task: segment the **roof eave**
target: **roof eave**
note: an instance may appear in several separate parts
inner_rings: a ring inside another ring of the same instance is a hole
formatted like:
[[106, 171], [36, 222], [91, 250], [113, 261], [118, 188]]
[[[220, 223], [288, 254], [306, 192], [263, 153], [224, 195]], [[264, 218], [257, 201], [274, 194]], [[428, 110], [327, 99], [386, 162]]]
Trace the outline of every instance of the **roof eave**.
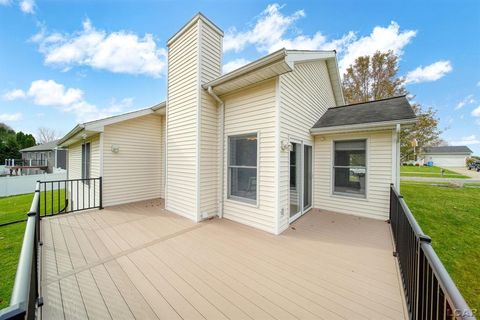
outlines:
[[221, 76], [214, 80], [202, 85], [205, 90], [209, 87], [215, 88], [214, 87], [236, 79], [242, 76], [258, 70], [273, 64], [279, 62], [287, 56], [287, 52], [285, 49], [281, 49], [273, 53], [237, 69]]
[[412, 119], [406, 119], [386, 121], [375, 122], [356, 124], [345, 125], [325, 127], [319, 128], [314, 128], [310, 129], [310, 133], [313, 135], [329, 134], [338, 133], [358, 131], [368, 131], [377, 130], [390, 129], [394, 128], [398, 124], [405, 126], [409, 126], [415, 124], [418, 119], [414, 118]]

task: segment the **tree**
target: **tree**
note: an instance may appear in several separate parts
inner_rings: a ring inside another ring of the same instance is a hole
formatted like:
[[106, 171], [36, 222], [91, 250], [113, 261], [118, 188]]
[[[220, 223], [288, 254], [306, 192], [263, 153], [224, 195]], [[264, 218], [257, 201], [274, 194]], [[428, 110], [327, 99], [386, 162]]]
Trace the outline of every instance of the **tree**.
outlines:
[[42, 144], [50, 142], [57, 140], [57, 134], [55, 130], [53, 129], [48, 128], [44, 127], [39, 127], [38, 130], [37, 136], [38, 140], [39, 143]]
[[394, 96], [402, 95], [407, 93], [404, 87], [404, 79], [397, 76], [398, 70], [398, 57], [391, 51], [383, 53], [378, 51], [372, 56], [363, 56], [356, 59], [354, 65], [349, 66], [344, 74], [343, 81], [344, 94], [348, 103], [358, 103], [387, 98]]
[[19, 159], [21, 156], [20, 150], [24, 148], [30, 147], [36, 144], [35, 138], [30, 134], [26, 134], [20, 131], [16, 132], [8, 126], [0, 122], [0, 163], [4, 163], [5, 159]]
[[[377, 51], [373, 56], [365, 56], [359, 57], [355, 60], [354, 64], [348, 67], [344, 75], [342, 84], [345, 98], [347, 103], [358, 103], [387, 98], [400, 95], [408, 95], [408, 91], [405, 88], [405, 82], [404, 78], [398, 76], [398, 57], [391, 51], [382, 53]], [[411, 127], [403, 128], [401, 134], [401, 156], [402, 160], [412, 159], [414, 152], [412, 141], [416, 138], [418, 145], [417, 150], [426, 146], [433, 146], [437, 145], [441, 142], [440, 137], [441, 132], [438, 127], [439, 121], [435, 110], [430, 107], [426, 108], [415, 102], [412, 107], [417, 117], [417, 123]]]

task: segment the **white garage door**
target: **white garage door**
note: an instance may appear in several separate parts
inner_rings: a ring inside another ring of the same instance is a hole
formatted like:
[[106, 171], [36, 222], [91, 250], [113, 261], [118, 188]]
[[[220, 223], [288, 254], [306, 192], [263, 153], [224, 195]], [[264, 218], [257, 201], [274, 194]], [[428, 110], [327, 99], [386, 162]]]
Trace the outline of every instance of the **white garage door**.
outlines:
[[463, 155], [430, 155], [432, 156], [427, 156], [427, 161], [433, 161], [434, 166], [445, 167], [460, 167], [465, 166], [465, 161], [466, 157]]

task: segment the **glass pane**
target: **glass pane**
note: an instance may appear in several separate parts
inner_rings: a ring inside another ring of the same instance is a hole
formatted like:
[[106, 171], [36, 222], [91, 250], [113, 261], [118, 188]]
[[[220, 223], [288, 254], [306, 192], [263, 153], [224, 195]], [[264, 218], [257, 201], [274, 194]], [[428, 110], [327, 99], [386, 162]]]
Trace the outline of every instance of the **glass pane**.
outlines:
[[340, 151], [336, 150], [335, 153], [335, 166], [366, 166], [366, 155], [365, 150], [351, 150]]
[[246, 135], [231, 137], [229, 139], [229, 164], [233, 166], [257, 166], [257, 138], [256, 134], [252, 135]]
[[334, 191], [337, 192], [349, 193], [360, 194], [365, 194], [366, 174], [366, 168], [334, 168]]
[[351, 141], [339, 141], [335, 142], [335, 150], [365, 150], [366, 148], [366, 141], [364, 140], [355, 140]]
[[304, 146], [304, 180], [303, 209], [305, 209], [311, 206], [312, 204], [312, 147], [310, 146]]
[[296, 143], [292, 143], [292, 151], [290, 151], [290, 218], [296, 214], [300, 211], [301, 206], [300, 202], [301, 188], [301, 145]]
[[256, 168], [230, 168], [230, 195], [232, 196], [244, 198], [256, 201], [257, 178], [256, 177], [257, 172]]

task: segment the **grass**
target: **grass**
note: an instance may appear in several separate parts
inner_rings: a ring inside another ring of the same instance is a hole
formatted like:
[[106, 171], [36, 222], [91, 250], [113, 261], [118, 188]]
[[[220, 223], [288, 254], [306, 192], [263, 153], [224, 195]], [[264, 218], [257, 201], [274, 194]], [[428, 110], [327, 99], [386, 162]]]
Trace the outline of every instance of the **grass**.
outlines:
[[19, 256], [25, 227], [25, 222], [15, 224], [1, 227], [0, 228], [0, 248], [1, 266], [2, 264], [0, 275], [0, 309], [8, 306], [11, 293], [12, 290]]
[[480, 310], [480, 252], [479, 248], [480, 238], [480, 207], [479, 203], [480, 197], [480, 188], [460, 188], [452, 187], [447, 184], [436, 186], [426, 183], [402, 181], [401, 192], [414, 215], [425, 233], [432, 238], [432, 245], [469, 305], [473, 309]]
[[471, 178], [448, 169], [443, 169], [444, 173], [443, 177], [441, 173], [442, 168], [434, 166], [428, 167], [430, 166], [401, 166], [400, 170], [401, 176], [412, 177], [418, 177], [441, 178], [455, 178], [466, 179]]
[[[25, 222], [13, 224], [4, 226], [0, 226], [0, 258], [1, 262], [0, 283], [0, 309], [8, 306], [11, 292], [12, 290], [22, 241], [25, 229]], [[6, 197], [0, 197], [0, 223], [8, 222], [27, 218], [26, 214], [30, 209], [33, 197], [33, 193]], [[54, 200], [53, 209], [57, 210], [59, 206], [58, 201], [60, 195], [60, 206], [63, 210], [64, 204], [64, 190], [60, 190], [60, 194], [55, 191], [53, 193]], [[47, 205], [46, 212], [51, 212], [52, 206], [51, 199], [52, 191], [47, 191], [46, 195], [47, 199]], [[45, 213], [45, 208], [42, 204], [41, 214]], [[42, 191], [41, 195], [43, 202], [45, 194]]]
[[[23, 219], [26, 219], [29, 210], [33, 199], [33, 193], [4, 197], [0, 197], [0, 224]], [[42, 216], [45, 212], [50, 213], [52, 212], [52, 205], [51, 200], [53, 195], [53, 211], [55, 212], [65, 207], [65, 202], [64, 200], [65, 192], [62, 188], [59, 193], [55, 190], [52, 195], [52, 191], [43, 192], [40, 193], [41, 202], [40, 213]], [[46, 211], [44, 206], [45, 200], [45, 195], [47, 200], [46, 203]]]

